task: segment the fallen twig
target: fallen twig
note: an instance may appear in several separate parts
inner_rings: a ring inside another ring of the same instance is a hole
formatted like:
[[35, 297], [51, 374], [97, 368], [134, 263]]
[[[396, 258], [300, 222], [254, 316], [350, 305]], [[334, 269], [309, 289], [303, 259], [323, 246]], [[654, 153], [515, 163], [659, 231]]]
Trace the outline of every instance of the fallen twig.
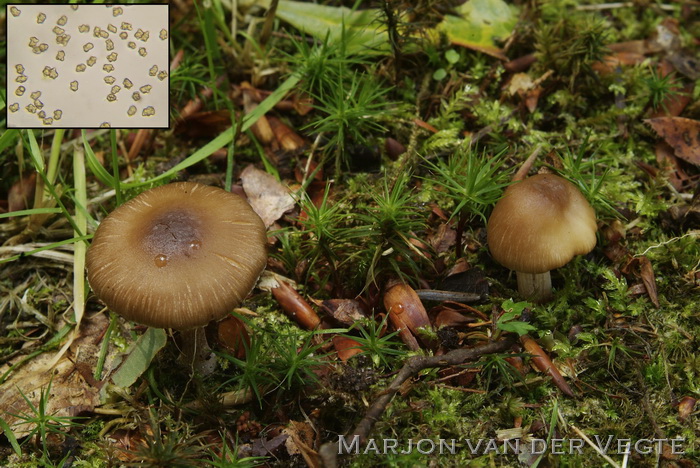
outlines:
[[619, 464], [618, 464], [599, 448], [599, 446], [594, 443], [590, 440], [585, 433], [584, 433], [574, 425], [569, 425], [569, 427], [581, 437], [588, 445], [594, 449], [596, 453], [606, 460], [611, 466], [615, 468], [619, 468]]
[[[408, 359], [387, 388], [380, 395], [369, 408], [364, 417], [358, 424], [352, 433], [347, 438], [359, 437], [360, 445], [364, 445], [373, 426], [379, 419], [394, 396], [405, 381], [414, 376], [424, 369], [459, 365], [465, 362], [474, 360], [484, 355], [502, 352], [510, 348], [514, 342], [514, 338], [510, 336], [502, 340], [467, 349], [457, 349], [440, 356], [415, 356]], [[338, 444], [334, 442], [327, 442], [320, 447], [319, 452], [323, 468], [333, 468], [337, 467]]]
[[450, 291], [430, 289], [420, 289], [415, 291], [421, 300], [434, 301], [451, 301], [468, 303], [473, 302], [477, 302], [483, 300], [485, 295], [475, 293], [455, 291]]

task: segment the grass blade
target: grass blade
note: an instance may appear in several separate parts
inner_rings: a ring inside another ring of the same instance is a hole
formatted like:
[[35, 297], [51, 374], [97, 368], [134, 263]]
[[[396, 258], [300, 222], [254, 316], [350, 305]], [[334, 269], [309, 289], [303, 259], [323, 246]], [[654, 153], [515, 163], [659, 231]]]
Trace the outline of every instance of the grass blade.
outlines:
[[22, 452], [17, 440], [9, 425], [0, 417], [0, 428], [10, 443], [13, 449], [18, 456], [22, 456]]
[[[44, 245], [35, 249], [27, 251], [11, 257], [0, 259], [0, 264], [6, 263], [20, 259], [25, 257], [34, 255], [47, 250], [51, 250], [57, 247], [64, 245], [88, 240], [92, 238], [92, 235], [88, 235], [84, 236], [76, 237], [49, 244]], [[0, 249], [4, 249], [9, 247], [0, 247]]]
[[112, 166], [114, 175], [113, 178], [115, 192], [116, 196], [117, 204], [119, 207], [123, 202], [123, 198], [121, 188], [119, 170], [118, 154], [117, 149], [117, 145], [116, 130], [110, 130], [110, 137], [112, 157]]
[[[74, 245], [73, 270], [73, 306], [75, 325], [68, 339], [53, 359], [51, 368], [57, 363], [78, 336], [80, 325], [85, 311], [85, 262], [87, 246], [87, 242], [78, 242]], [[75, 195], [74, 234], [76, 238], [87, 230], [87, 218], [85, 209], [87, 205], [86, 176], [84, 150], [75, 144], [73, 155], [73, 168]]]
[[4, 151], [4, 149], [14, 144], [18, 136], [19, 131], [14, 129], [9, 129], [4, 131], [0, 137], [0, 152]]
[[146, 370], [159, 350], [165, 346], [167, 339], [167, 335], [163, 329], [149, 327], [144, 334], [140, 337], [123, 363], [113, 375], [112, 380], [117, 387], [126, 388], [131, 386]]
[[[217, 150], [229, 144], [232, 140], [234, 136], [235, 128], [231, 127], [195, 152], [183, 161], [162, 174], [146, 181], [123, 184], [122, 187], [127, 188], [141, 187], [173, 176], [179, 172], [205, 159]], [[293, 74], [263, 101], [250, 113], [245, 116], [241, 128], [241, 132], [245, 132], [260, 118], [275, 106], [278, 102], [282, 100], [287, 93], [295, 87], [300, 80], [300, 75]]]
[[104, 184], [112, 188], [115, 188], [115, 183], [114, 179], [104, 167], [97, 159], [95, 154], [88, 142], [86, 135], [86, 131], [82, 129], [82, 136], [87, 164], [93, 174]]
[[0, 219], [5, 218], [25, 216], [29, 216], [37, 214], [49, 214], [62, 213], [60, 208], [48, 208], [37, 208], [22, 210], [14, 211], [0, 214]]

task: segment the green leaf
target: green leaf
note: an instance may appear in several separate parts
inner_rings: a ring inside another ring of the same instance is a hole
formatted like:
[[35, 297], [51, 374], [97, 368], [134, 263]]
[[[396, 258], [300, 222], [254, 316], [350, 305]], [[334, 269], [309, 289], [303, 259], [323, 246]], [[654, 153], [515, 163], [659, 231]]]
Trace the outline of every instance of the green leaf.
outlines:
[[[321, 41], [327, 40], [331, 43], [343, 40], [347, 52], [351, 54], [359, 52], [368, 53], [388, 52], [390, 47], [387, 31], [376, 20], [380, 13], [378, 9], [371, 9], [355, 10], [344, 7], [336, 7], [304, 2], [280, 0], [276, 12], [277, 17], [299, 30]], [[246, 8], [255, 5], [269, 8], [270, 0], [239, 0], [239, 5]]]
[[[335, 7], [301, 2], [280, 0], [277, 9], [276, 16], [303, 32], [323, 41], [328, 35], [331, 42], [340, 40], [345, 32], [347, 36], [347, 52], [385, 52], [390, 50], [390, 44], [387, 33], [376, 20], [380, 14], [378, 9], [353, 10], [345, 7]], [[517, 8], [509, 5], [504, 0], [471, 0], [455, 9], [460, 16], [447, 15], [437, 28], [437, 32], [444, 32], [452, 43], [486, 53], [501, 58], [505, 58], [493, 40], [506, 38], [512, 31], [517, 21]], [[239, 5], [245, 7], [256, 5], [269, 8], [270, 0], [239, 0]]]
[[528, 323], [519, 321], [512, 321], [507, 323], [498, 322], [498, 328], [506, 332], [512, 332], [516, 333], [520, 336], [524, 335], [532, 331], [537, 330], [537, 328]]
[[449, 63], [453, 65], [459, 62], [460, 57], [458, 51], [457, 53], [454, 49], [450, 49], [445, 52], [445, 58]]
[[510, 35], [517, 21], [517, 9], [502, 0], [471, 0], [455, 9], [460, 16], [448, 15], [438, 26], [438, 30], [445, 33], [452, 44], [463, 46], [475, 50], [500, 58], [504, 58], [500, 48], [496, 47], [495, 39], [504, 39]]
[[166, 344], [167, 336], [163, 329], [151, 327], [138, 339], [129, 355], [121, 366], [115, 373], [112, 378], [113, 383], [119, 387], [124, 388], [130, 387], [146, 370], [155, 356]]
[[389, 42], [387, 33], [376, 20], [379, 13], [377, 9], [355, 10], [344, 7], [335, 7], [304, 2], [287, 1], [281, 0], [276, 13], [279, 18], [303, 32], [320, 40], [324, 40], [328, 34], [330, 42], [341, 40], [344, 34], [347, 40], [346, 49], [348, 53], [360, 52], [385, 51], [389, 50]]
[[437, 81], [439, 81], [443, 79], [447, 76], [447, 73], [445, 69], [441, 68], [439, 69], [438, 69], [433, 73], [432, 78]]
[[516, 320], [530, 304], [524, 301], [516, 303], [509, 299], [502, 303], [502, 308], [504, 312], [498, 320], [497, 326], [500, 330], [517, 333], [522, 336], [537, 328], [528, 323]]
[[526, 307], [530, 306], [528, 302], [524, 301], [516, 303], [509, 299], [503, 302], [501, 306], [505, 313], [500, 317], [499, 322], [506, 322], [514, 319], [520, 316]]

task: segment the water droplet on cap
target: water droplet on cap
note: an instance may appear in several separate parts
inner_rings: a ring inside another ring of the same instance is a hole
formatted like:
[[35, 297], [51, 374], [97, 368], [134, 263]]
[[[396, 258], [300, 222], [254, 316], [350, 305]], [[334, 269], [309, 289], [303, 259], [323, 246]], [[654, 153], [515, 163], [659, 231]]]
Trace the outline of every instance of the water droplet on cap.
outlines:
[[154, 261], [155, 265], [160, 268], [167, 266], [168, 261], [168, 257], [164, 254], [160, 254], [155, 256]]

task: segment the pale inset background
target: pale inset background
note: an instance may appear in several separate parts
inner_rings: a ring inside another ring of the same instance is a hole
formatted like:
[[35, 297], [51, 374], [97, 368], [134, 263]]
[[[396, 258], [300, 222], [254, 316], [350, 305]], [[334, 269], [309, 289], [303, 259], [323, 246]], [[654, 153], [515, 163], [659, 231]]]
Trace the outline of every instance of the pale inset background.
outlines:
[[[169, 76], [168, 37], [164, 40], [159, 37], [162, 29], [168, 30], [168, 5], [79, 5], [76, 11], [69, 5], [41, 5], [9, 4], [7, 12], [7, 105], [19, 104], [18, 112], [8, 111], [7, 126], [13, 128], [46, 127], [41, 118], [25, 109], [33, 101], [30, 96], [34, 91], [41, 91], [40, 99], [47, 117], [53, 117], [54, 110], [62, 109], [62, 118], [47, 126], [58, 128], [75, 128], [98, 127], [105, 121], [112, 127], [139, 128], [167, 128], [169, 124], [168, 106]], [[62, 28], [71, 36], [67, 46], [58, 44], [53, 30], [56, 25]], [[107, 38], [94, 37], [93, 32], [95, 25], [107, 32], [115, 48], [108, 52], [106, 45]], [[33, 53], [29, 43], [31, 37], [36, 37], [39, 44], [46, 43], [49, 49], [39, 54]], [[16, 64], [24, 65], [27, 82], [17, 83]], [[81, 63], [85, 64], [92, 55], [97, 59], [93, 67], [87, 66], [84, 72], [76, 72], [76, 66]], [[168, 72], [168, 76], [162, 80], [148, 73], [155, 64], [160, 71]], [[55, 80], [43, 75], [44, 66], [54, 67], [59, 75]], [[148, 94], [140, 93], [141, 99], [135, 102], [131, 95], [145, 85], [152, 87]], [[115, 102], [109, 102], [106, 98], [115, 84], [121, 86]], [[149, 32], [148, 40], [144, 42], [134, 36], [139, 29]], [[142, 116], [143, 109], [149, 106], [154, 107], [155, 115]], [[85, 23], [91, 27], [88, 33], [81, 33], [77, 28]], [[63, 14], [69, 19], [64, 27], [56, 23]], [[114, 51], [118, 54], [116, 62], [109, 62], [106, 57]], [[79, 83], [77, 92], [70, 91], [70, 83], [76, 79]], [[19, 85], [27, 88], [23, 96], [17, 96], [15, 92]], [[37, 24], [37, 16], [42, 12], [47, 16], [43, 24]], [[132, 81], [133, 87], [127, 90], [123, 83], [125, 77]], [[112, 72], [103, 71], [103, 65], [111, 63], [115, 68]], [[56, 60], [58, 50], [66, 52], [64, 61]], [[132, 116], [127, 116], [127, 111], [133, 104], [138, 111]], [[114, 85], [105, 83], [104, 78], [109, 75], [115, 78]], [[122, 22], [131, 23], [132, 30], [122, 31]], [[113, 17], [113, 8], [122, 8], [123, 14]], [[89, 41], [94, 47], [86, 53], [83, 48]], [[17, 18], [11, 12], [13, 6], [21, 11]], [[115, 25], [117, 33], [109, 32], [108, 25]], [[138, 53], [142, 46], [148, 54], [144, 57]], [[136, 44], [135, 50], [128, 47], [130, 40]], [[122, 32], [128, 33], [128, 39], [119, 38]]]

